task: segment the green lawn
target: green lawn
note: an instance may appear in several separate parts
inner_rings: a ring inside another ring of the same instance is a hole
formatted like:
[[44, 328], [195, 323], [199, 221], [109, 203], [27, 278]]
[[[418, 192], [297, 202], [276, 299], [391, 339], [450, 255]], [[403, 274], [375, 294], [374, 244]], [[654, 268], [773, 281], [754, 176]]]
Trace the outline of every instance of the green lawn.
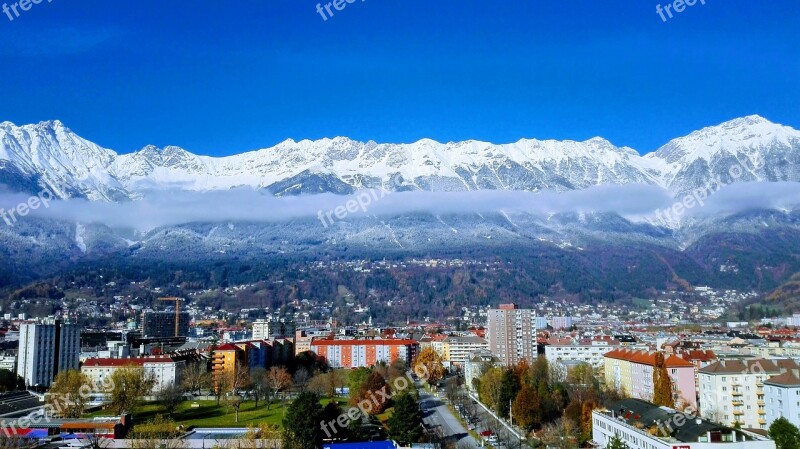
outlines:
[[[216, 401], [187, 401], [180, 404], [172, 417], [178, 424], [183, 425], [187, 428], [196, 427], [244, 427], [255, 426], [261, 423], [273, 424], [281, 426], [287, 404], [273, 403], [268, 410], [265, 402], [260, 401], [257, 410], [253, 401], [243, 402], [239, 410], [239, 423], [235, 422], [235, 413], [233, 408], [227, 406], [223, 400], [218, 406]], [[146, 403], [134, 410], [133, 415], [135, 423], [144, 423], [159, 414], [167, 416], [165, 412], [161, 406], [155, 403]], [[90, 417], [108, 415], [105, 411], [91, 413]], [[346, 404], [347, 400], [339, 398], [338, 402], [342, 405]], [[330, 402], [328, 398], [321, 401], [323, 406]], [[191, 407], [195, 402], [200, 407]]]

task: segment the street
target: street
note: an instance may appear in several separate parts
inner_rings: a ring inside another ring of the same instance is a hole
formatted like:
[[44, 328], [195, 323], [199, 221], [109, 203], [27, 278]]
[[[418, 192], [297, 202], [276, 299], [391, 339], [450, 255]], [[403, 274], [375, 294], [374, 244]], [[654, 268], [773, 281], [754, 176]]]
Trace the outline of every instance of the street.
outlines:
[[454, 442], [459, 449], [476, 449], [481, 447], [481, 443], [471, 436], [449, 409], [443, 401], [433, 396], [425, 390], [420, 388], [419, 391], [420, 398], [419, 403], [423, 412], [425, 427], [431, 429], [439, 429], [443, 437], [447, 440]]

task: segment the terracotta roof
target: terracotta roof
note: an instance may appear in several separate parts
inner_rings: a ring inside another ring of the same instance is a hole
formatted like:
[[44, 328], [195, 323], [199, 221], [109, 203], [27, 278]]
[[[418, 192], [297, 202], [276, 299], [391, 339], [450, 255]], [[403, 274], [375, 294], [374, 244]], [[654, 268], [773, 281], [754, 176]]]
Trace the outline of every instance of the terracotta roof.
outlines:
[[[609, 358], [627, 361], [640, 364], [655, 366], [656, 360], [656, 352], [636, 351], [632, 351], [624, 349], [616, 349], [604, 354], [604, 357]], [[675, 355], [665, 355], [665, 366], [669, 368], [690, 367], [694, 367], [693, 364]]]
[[374, 345], [378, 346], [383, 345], [413, 345], [417, 343], [415, 340], [407, 339], [397, 339], [375, 340], [356, 340], [352, 339], [350, 340], [316, 340], [312, 342], [312, 346], [365, 346]]
[[243, 349], [231, 343], [227, 343], [222, 345], [215, 348], [215, 351], [234, 351], [241, 350]]
[[124, 358], [120, 359], [102, 358], [90, 358], [85, 361], [82, 366], [91, 367], [113, 367], [136, 366], [141, 366], [146, 363], [172, 363], [175, 361], [171, 358], [145, 357], [147, 358]]

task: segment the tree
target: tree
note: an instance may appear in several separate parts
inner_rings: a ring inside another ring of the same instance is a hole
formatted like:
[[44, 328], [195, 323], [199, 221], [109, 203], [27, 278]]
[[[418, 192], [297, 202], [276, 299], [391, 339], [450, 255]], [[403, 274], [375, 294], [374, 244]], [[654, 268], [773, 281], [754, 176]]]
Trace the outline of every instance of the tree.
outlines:
[[520, 389], [520, 381], [516, 373], [513, 369], [506, 369], [502, 375], [500, 385], [500, 394], [498, 400], [496, 411], [503, 417], [508, 417], [512, 403]]
[[257, 410], [259, 400], [268, 396], [269, 396], [270, 388], [268, 378], [268, 373], [266, 369], [262, 367], [257, 367], [250, 372], [250, 380], [252, 388], [251, 390], [255, 401], [255, 407]]
[[369, 375], [356, 396], [356, 405], [365, 401], [370, 403], [368, 411], [370, 415], [375, 415], [383, 413], [388, 406], [388, 402], [389, 388], [383, 376], [375, 370]]
[[296, 371], [293, 377], [293, 382], [298, 391], [305, 391], [311, 377], [308, 370], [303, 367], [299, 367]]
[[660, 352], [657, 352], [655, 358], [655, 363], [653, 371], [653, 389], [654, 387], [653, 403], [658, 406], [663, 406], [673, 408], [675, 407], [672, 391], [672, 382], [667, 371], [664, 354]]
[[413, 396], [408, 393], [403, 393], [394, 398], [394, 411], [392, 415], [388, 420], [388, 433], [390, 438], [400, 443], [404, 446], [409, 446], [413, 443], [420, 442], [424, 433], [423, 426], [423, 417], [416, 400]]
[[270, 424], [261, 422], [255, 427], [252, 426], [248, 427], [248, 431], [240, 441], [240, 447], [244, 449], [276, 449], [280, 447], [281, 432], [280, 427], [275, 424]]
[[140, 403], [141, 397], [151, 392], [155, 384], [155, 378], [152, 373], [148, 373], [141, 367], [133, 365], [117, 369], [111, 375], [112, 386], [110, 394], [110, 401], [108, 405], [111, 410], [118, 415], [131, 411]]
[[186, 392], [201, 394], [201, 390], [211, 388], [212, 382], [212, 376], [208, 371], [205, 363], [191, 363], [182, 373], [182, 384]]
[[784, 417], [782, 417], [775, 420], [769, 427], [769, 436], [775, 441], [776, 449], [800, 449], [800, 430]]
[[629, 445], [625, 442], [620, 439], [616, 434], [615, 436], [610, 439], [607, 446], [606, 445], [606, 449], [630, 449]]
[[533, 387], [529, 385], [524, 384], [517, 395], [512, 407], [512, 411], [515, 423], [526, 430], [530, 431], [537, 427], [541, 426], [540, 401]]
[[440, 381], [444, 376], [445, 372], [441, 357], [437, 351], [431, 347], [425, 347], [417, 357], [414, 366], [414, 372], [430, 385], [433, 385]]
[[490, 408], [495, 410], [499, 407], [500, 389], [500, 383], [503, 372], [502, 368], [494, 367], [489, 367], [480, 379], [479, 390], [479, 397], [481, 402]]
[[79, 418], [83, 416], [86, 411], [89, 400], [90, 380], [86, 375], [77, 370], [60, 371], [56, 376], [53, 385], [46, 396], [46, 404], [49, 405], [49, 413], [57, 415], [63, 418]]
[[174, 449], [186, 447], [186, 441], [180, 438], [183, 432], [180, 430], [175, 422], [160, 415], [156, 415], [156, 417], [146, 423], [136, 425], [128, 436], [130, 443], [130, 447], [134, 449]]
[[320, 398], [316, 394], [309, 392], [303, 392], [293, 401], [287, 409], [283, 424], [284, 429], [282, 437], [283, 449], [316, 449], [321, 445], [323, 436], [320, 424], [323, 418], [323, 410], [320, 404]]
[[351, 401], [351, 405], [357, 405], [357, 397], [363, 386], [372, 371], [368, 368], [361, 367], [349, 372], [348, 377], [348, 385]]
[[546, 425], [540, 436], [541, 441], [548, 447], [563, 449], [577, 449], [579, 446], [578, 442], [579, 430], [577, 426], [572, 420], [565, 418], [559, 418], [554, 423]]
[[169, 416], [173, 415], [178, 405], [183, 399], [184, 390], [175, 384], [164, 386], [156, 392], [156, 401], [162, 406], [164, 410]]
[[11, 371], [4, 369], [0, 369], [0, 393], [24, 390], [25, 388], [25, 383], [23, 378], [15, 373]]
[[271, 396], [268, 405], [268, 410], [272, 401], [278, 394], [280, 392], [292, 385], [292, 375], [283, 367], [271, 367], [267, 376], [268, 384], [271, 391]]

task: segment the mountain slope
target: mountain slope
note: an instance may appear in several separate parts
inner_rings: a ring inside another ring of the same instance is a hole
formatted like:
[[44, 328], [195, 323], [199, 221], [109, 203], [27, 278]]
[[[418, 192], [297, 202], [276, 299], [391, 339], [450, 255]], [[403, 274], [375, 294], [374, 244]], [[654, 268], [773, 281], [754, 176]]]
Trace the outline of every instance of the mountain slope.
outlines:
[[80, 137], [57, 121], [17, 127], [9, 122], [0, 123], [0, 182], [10, 189], [29, 192], [35, 188], [47, 188], [60, 198], [82, 197], [103, 201], [118, 201], [138, 198], [152, 190], [179, 189], [195, 191], [224, 190], [239, 187], [265, 189], [278, 196], [314, 193], [350, 193], [358, 189], [381, 187], [393, 190], [453, 191], [480, 190], [570, 191], [605, 184], [627, 184], [638, 183], [662, 186], [678, 195], [703, 186], [745, 181], [800, 181], [800, 132], [756, 116], [750, 116], [700, 130], [670, 142], [655, 152], [642, 157], [634, 149], [615, 146], [600, 137], [581, 142], [524, 139], [514, 143], [500, 145], [476, 141], [441, 143], [426, 139], [410, 144], [383, 144], [355, 141], [341, 137], [311, 141], [287, 140], [273, 147], [220, 158], [196, 155], [177, 147], [157, 148], [150, 145], [135, 153], [120, 155]]

